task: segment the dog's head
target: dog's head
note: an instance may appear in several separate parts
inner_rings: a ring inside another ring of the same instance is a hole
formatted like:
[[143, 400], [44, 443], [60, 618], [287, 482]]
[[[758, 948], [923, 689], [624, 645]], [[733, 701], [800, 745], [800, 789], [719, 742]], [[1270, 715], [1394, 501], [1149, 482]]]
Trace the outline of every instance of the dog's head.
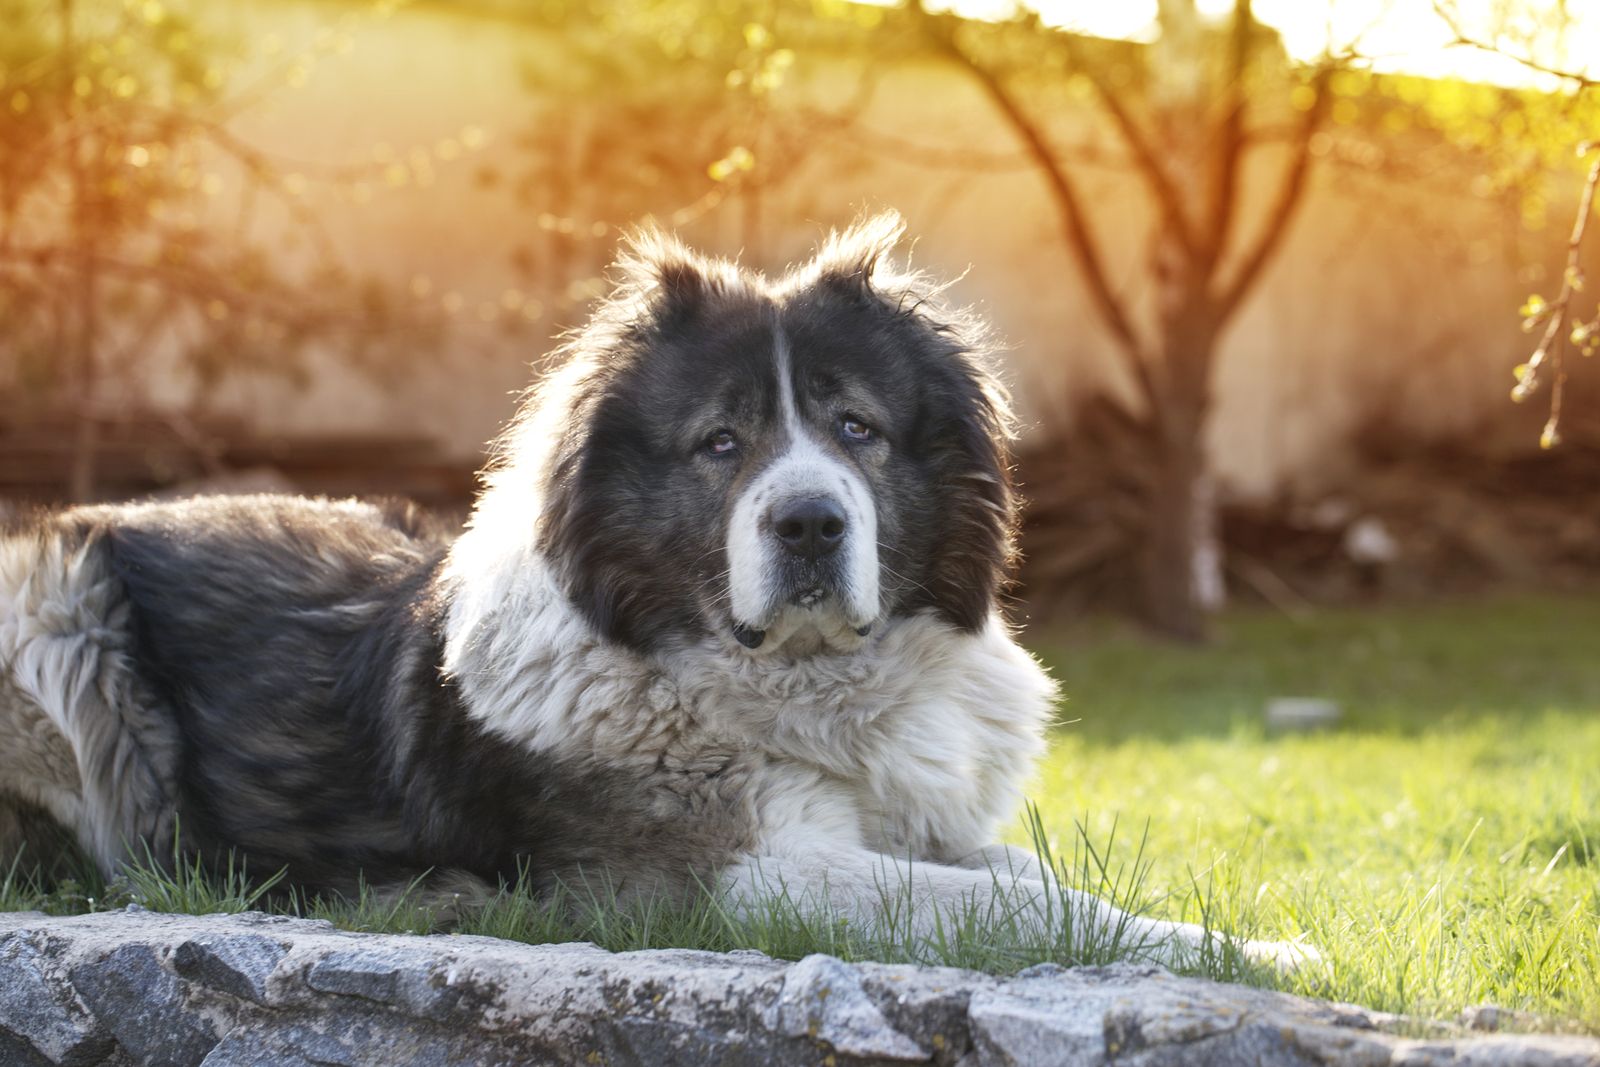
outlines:
[[805, 652], [853, 649], [889, 619], [931, 611], [956, 628], [975, 631], [990, 616], [1011, 562], [1014, 514], [1004, 397], [987, 366], [989, 352], [979, 323], [940, 304], [938, 285], [889, 261], [903, 230], [896, 216], [884, 216], [831, 236], [813, 259], [774, 282], [725, 262], [707, 260], [659, 233], [636, 236], [619, 264], [619, 287], [563, 349], [566, 361], [538, 391], [506, 447], [545, 451], [536, 466], [510, 454], [503, 475], [537, 471], [537, 542], [564, 589], [596, 631], [641, 650], [713, 635], [733, 650]]

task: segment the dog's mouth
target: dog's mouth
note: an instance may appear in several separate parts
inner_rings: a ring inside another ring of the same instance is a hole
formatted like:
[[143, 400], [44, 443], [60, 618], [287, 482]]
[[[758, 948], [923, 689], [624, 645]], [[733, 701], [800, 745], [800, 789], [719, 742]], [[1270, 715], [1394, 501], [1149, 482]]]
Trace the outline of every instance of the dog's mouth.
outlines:
[[825, 633], [851, 633], [860, 638], [870, 636], [874, 623], [870, 620], [858, 623], [847, 619], [847, 607], [841, 595], [826, 584], [814, 583], [799, 587], [786, 598], [783, 605], [765, 625], [757, 625], [736, 619], [730, 619], [731, 633], [735, 640], [746, 649], [755, 650], [766, 644], [772, 631], [781, 629], [786, 637], [803, 630], [815, 630]]
[[[835, 592], [821, 585], [817, 585], [794, 594], [790, 601], [791, 606], [803, 608], [813, 608], [821, 604], [828, 598], [838, 596]], [[859, 636], [864, 637], [869, 635], [873, 625], [870, 621], [863, 624], [850, 627]], [[844, 606], [841, 601], [839, 610], [843, 611]]]
[[732, 610], [722, 615], [723, 635], [730, 635], [743, 649], [765, 655], [779, 651], [796, 657], [833, 653], [852, 653], [861, 649], [883, 613], [877, 597], [863, 598], [857, 594], [858, 577], [853, 576], [844, 559], [832, 554], [819, 560], [781, 559], [766, 573], [759, 604], [740, 609], [735, 598]]
[[[768, 630], [756, 628], [736, 621], [731, 624], [732, 635], [739, 644], [752, 651], [761, 648], [766, 641]], [[864, 638], [870, 635], [874, 624], [870, 622], [851, 628], [852, 632], [859, 637]]]

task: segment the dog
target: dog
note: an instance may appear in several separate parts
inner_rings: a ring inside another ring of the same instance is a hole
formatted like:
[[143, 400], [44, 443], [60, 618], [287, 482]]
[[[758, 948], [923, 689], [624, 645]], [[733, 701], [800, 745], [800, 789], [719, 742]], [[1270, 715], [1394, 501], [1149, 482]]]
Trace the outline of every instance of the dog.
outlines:
[[[349, 892], [359, 883], [485, 894], [520, 875], [542, 891], [599, 873], [624, 898], [708, 886], [746, 912], [778, 892], [862, 922], [880, 921], [887, 896], [904, 892], [916, 933], [929, 935], [959, 909], [997, 901], [1038, 921], [1124, 927], [1156, 958], [1170, 961], [1206, 943], [1200, 928], [1133, 917], [1085, 894], [1052, 892], [1034, 855], [994, 844], [1044, 746], [1056, 688], [1001, 615], [1019, 509], [1010, 471], [1011, 418], [983, 323], [944, 301], [942, 285], [895, 260], [904, 226], [890, 214], [829, 235], [811, 260], [774, 279], [697, 253], [658, 231], [634, 235], [614, 269], [615, 290], [562, 346], [498, 444], [465, 530], [450, 532], [407, 505], [262, 496], [79, 507], [13, 524], [0, 543], [0, 825], [13, 850], [44, 821], [64, 827], [108, 876], [132, 859], [233, 855], [309, 889]], [[1250, 944], [1249, 954], [1281, 962], [1303, 952], [1292, 945]]]

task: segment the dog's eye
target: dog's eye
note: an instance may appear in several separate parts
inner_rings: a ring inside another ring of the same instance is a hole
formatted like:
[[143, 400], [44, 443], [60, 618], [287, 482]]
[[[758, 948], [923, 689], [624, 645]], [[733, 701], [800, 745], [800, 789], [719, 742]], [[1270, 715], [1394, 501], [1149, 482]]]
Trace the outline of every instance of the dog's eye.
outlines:
[[846, 416], [841, 422], [841, 428], [845, 437], [854, 441], [864, 442], [872, 440], [876, 434], [870, 427], [856, 419]]
[[724, 429], [716, 431], [707, 438], [705, 444], [706, 451], [713, 455], [723, 455], [731, 452], [736, 448], [737, 442], [732, 432]]

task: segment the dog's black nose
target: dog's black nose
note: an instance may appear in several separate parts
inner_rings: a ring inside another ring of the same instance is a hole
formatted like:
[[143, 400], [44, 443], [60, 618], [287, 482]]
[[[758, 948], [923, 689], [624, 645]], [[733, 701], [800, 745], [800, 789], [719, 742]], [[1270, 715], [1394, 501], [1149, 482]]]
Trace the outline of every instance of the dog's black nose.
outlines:
[[840, 506], [833, 500], [823, 497], [809, 497], [793, 501], [781, 506], [774, 516], [773, 531], [786, 550], [807, 560], [815, 561], [835, 550], [843, 540], [846, 528], [845, 516]]

